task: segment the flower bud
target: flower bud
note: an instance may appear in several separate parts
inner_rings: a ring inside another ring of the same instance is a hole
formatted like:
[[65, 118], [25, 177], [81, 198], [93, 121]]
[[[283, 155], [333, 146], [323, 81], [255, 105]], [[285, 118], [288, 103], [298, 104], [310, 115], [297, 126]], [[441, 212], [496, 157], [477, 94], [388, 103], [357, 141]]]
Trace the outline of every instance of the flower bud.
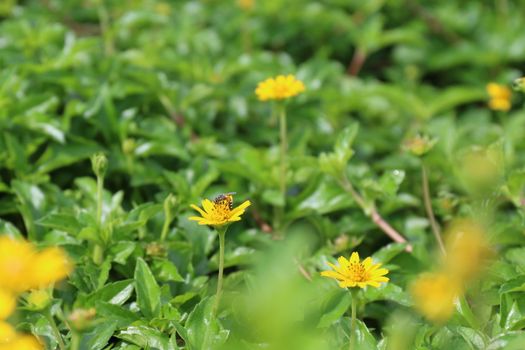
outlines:
[[93, 171], [97, 177], [103, 177], [105, 174], [107, 169], [108, 163], [107, 157], [102, 153], [95, 153], [91, 158], [92, 167]]
[[51, 302], [51, 297], [47, 291], [43, 289], [38, 289], [30, 292], [30, 293], [26, 298], [27, 308], [32, 311], [39, 311], [45, 309]]
[[96, 308], [90, 308], [88, 309], [74, 309], [72, 313], [68, 317], [68, 322], [71, 329], [77, 331], [82, 331], [86, 330], [90, 328], [94, 325], [94, 319], [96, 315]]

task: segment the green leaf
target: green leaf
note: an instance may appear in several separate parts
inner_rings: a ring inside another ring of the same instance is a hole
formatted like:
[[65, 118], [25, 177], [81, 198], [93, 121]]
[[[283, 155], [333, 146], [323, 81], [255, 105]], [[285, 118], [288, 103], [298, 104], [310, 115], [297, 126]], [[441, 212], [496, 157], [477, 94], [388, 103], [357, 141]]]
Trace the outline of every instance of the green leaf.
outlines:
[[108, 346], [109, 339], [112, 337], [117, 327], [117, 321], [112, 320], [98, 325], [91, 331], [83, 334], [80, 343], [80, 349], [100, 350]]
[[134, 275], [137, 298], [137, 303], [141, 311], [145, 316], [150, 318], [159, 316], [160, 308], [160, 297], [161, 291], [150, 269], [146, 263], [142, 258], [138, 258], [137, 261]]
[[185, 326], [186, 330], [186, 336], [191, 350], [214, 348], [224, 343], [228, 336], [229, 332], [222, 329], [217, 319], [213, 314], [212, 309], [214, 305], [215, 297], [207, 297], [200, 302], [189, 315]]

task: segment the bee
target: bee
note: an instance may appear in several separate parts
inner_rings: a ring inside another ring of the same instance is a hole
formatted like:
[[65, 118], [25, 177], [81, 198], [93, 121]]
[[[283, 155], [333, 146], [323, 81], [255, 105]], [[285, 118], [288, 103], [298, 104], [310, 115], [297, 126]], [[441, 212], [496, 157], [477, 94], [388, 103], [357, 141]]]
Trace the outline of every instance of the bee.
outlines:
[[217, 205], [221, 205], [227, 206], [231, 211], [233, 208], [233, 195], [237, 193], [235, 192], [227, 192], [229, 193], [220, 194], [214, 198], [213, 202]]

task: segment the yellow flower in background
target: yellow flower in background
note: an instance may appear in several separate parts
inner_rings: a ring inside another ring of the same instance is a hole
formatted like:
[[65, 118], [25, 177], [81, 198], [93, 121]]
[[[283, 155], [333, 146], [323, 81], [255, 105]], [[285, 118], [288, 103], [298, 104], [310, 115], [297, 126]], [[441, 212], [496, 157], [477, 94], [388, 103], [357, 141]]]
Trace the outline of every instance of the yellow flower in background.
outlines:
[[15, 292], [21, 292], [30, 288], [31, 282], [29, 279], [31, 274], [30, 271], [33, 264], [36, 252], [32, 244], [21, 240], [15, 240], [8, 236], [4, 235], [0, 237], [0, 288], [6, 289]]
[[411, 285], [410, 290], [416, 310], [429, 320], [436, 323], [444, 323], [451, 317], [454, 311], [454, 300], [460, 295], [462, 290], [460, 284], [448, 274], [439, 272], [441, 273], [427, 273], [422, 275]]
[[390, 279], [384, 276], [390, 271], [384, 268], [380, 268], [381, 264], [373, 264], [371, 257], [369, 257], [360, 262], [359, 254], [357, 252], [353, 252], [349, 260], [341, 256], [338, 259], [339, 266], [336, 266], [330, 263], [327, 264], [334, 270], [330, 270], [321, 272], [321, 276], [332, 278], [338, 280], [340, 288], [357, 287], [363, 288], [369, 285], [375, 287], [379, 287], [381, 283], [388, 282]]
[[240, 8], [244, 10], [248, 11], [252, 9], [253, 9], [255, 0], [238, 0], [237, 2]]
[[31, 271], [31, 284], [32, 288], [37, 288], [44, 287], [61, 280], [68, 276], [72, 270], [72, 264], [64, 251], [57, 247], [50, 247], [36, 254]]
[[17, 293], [31, 289], [49, 285], [66, 277], [72, 271], [72, 265], [66, 254], [62, 249], [55, 247], [48, 248], [38, 253], [31, 243], [21, 240], [17, 240], [5, 235], [0, 236], [0, 288]]
[[16, 332], [12, 325], [3, 321], [0, 321], [0, 346], [1, 348], [1, 344], [7, 343], [16, 337]]
[[35, 337], [31, 335], [21, 334], [15, 334], [13, 338], [9, 341], [4, 343], [0, 343], [0, 350], [42, 350], [43, 348], [42, 346]]
[[483, 228], [477, 223], [469, 219], [462, 219], [454, 222], [447, 231], [445, 239], [446, 251], [447, 252], [444, 263], [444, 268], [447, 273], [462, 281], [467, 281], [477, 276], [485, 266], [492, 253]]
[[489, 83], [486, 87], [487, 92], [490, 98], [489, 102], [489, 106], [492, 110], [507, 111], [511, 108], [511, 90], [507, 86], [494, 83]]
[[16, 299], [14, 295], [10, 292], [4, 289], [0, 289], [0, 320], [3, 320], [7, 318], [12, 314], [15, 309], [16, 305]]
[[205, 199], [202, 202], [203, 210], [197, 206], [192, 204], [191, 207], [200, 213], [202, 215], [189, 217], [189, 220], [198, 221], [199, 226], [200, 225], [221, 226], [233, 222], [241, 220], [241, 215], [244, 214], [246, 208], [251, 205], [251, 201], [247, 200], [237, 207], [233, 209], [233, 196], [230, 192], [229, 194], [222, 194], [218, 196], [212, 201]]
[[305, 87], [302, 81], [296, 79], [294, 75], [279, 75], [279, 76], [272, 78], [267, 79], [259, 83], [255, 91], [256, 94], [260, 101], [275, 100], [281, 100], [289, 98], [295, 96], [304, 91], [305, 91]]

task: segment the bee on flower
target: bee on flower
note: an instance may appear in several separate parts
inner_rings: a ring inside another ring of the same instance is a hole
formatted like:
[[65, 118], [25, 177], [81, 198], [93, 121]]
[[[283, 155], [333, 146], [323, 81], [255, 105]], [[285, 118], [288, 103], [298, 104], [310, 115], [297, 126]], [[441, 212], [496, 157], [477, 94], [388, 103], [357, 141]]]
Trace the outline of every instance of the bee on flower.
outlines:
[[284, 100], [297, 95], [305, 91], [305, 87], [303, 82], [299, 80], [293, 75], [279, 75], [274, 78], [269, 78], [259, 83], [255, 91], [256, 94], [260, 101], [277, 100]]
[[252, 203], [248, 200], [245, 201], [237, 207], [233, 208], [233, 195], [236, 193], [230, 192], [231, 193], [221, 194], [214, 198], [213, 201], [206, 199], [202, 200], [202, 209], [192, 203], [191, 208], [199, 212], [201, 216], [193, 216], [189, 217], [189, 220], [197, 221], [199, 225], [208, 225], [216, 227], [222, 226], [233, 222], [241, 220], [241, 216]]

